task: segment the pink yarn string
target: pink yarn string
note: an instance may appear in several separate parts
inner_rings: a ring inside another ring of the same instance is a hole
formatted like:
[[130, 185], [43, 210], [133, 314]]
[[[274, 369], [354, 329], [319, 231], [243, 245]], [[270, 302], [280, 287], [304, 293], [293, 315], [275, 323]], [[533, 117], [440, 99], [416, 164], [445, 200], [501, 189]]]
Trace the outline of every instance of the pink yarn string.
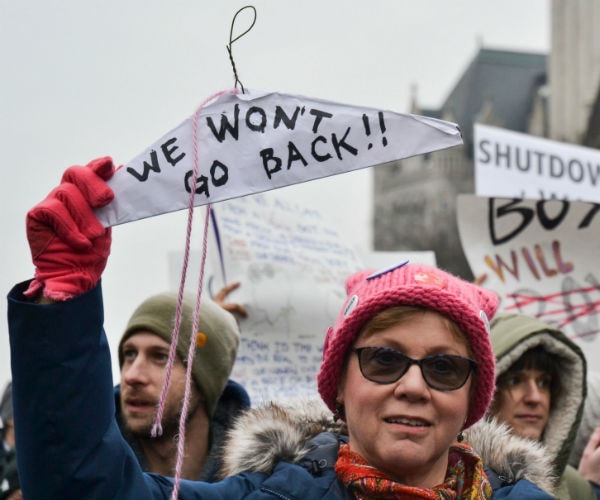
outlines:
[[[160, 396], [156, 418], [151, 431], [152, 438], [162, 435], [162, 421], [166, 398], [171, 379], [182, 316], [182, 305], [189, 260], [190, 244], [194, 209], [195, 187], [198, 171], [199, 158], [198, 143], [198, 119], [200, 111], [211, 101], [226, 93], [237, 93], [238, 89], [234, 88], [217, 92], [205, 99], [197, 108], [193, 116], [193, 185], [190, 191], [185, 245], [181, 279], [180, 281], [174, 325], [166, 370], [165, 379]], [[197, 326], [202, 284], [204, 277], [204, 271], [210, 210], [210, 204], [208, 204], [203, 239], [203, 252], [196, 309], [194, 316], [194, 329], [190, 334], [192, 338], [189, 349], [186, 376], [186, 386], [184, 400], [180, 420], [180, 424], [177, 461], [172, 499], [176, 500], [178, 495], [185, 444], [185, 424], [189, 407], [190, 391], [192, 374], [191, 370], [195, 349], [195, 333]]]
[[181, 471], [185, 454], [185, 440], [187, 416], [191, 397], [192, 371], [192, 366], [196, 349], [196, 333], [198, 330], [199, 314], [199, 310], [201, 302], [205, 265], [207, 252], [208, 230], [210, 219], [211, 204], [207, 204], [203, 238], [202, 254], [198, 284], [198, 289], [193, 322], [193, 327], [190, 333], [190, 341], [187, 362], [185, 390], [183, 404], [179, 422], [179, 429], [177, 459], [176, 464], [174, 486], [171, 499], [177, 500], [181, 476]]
[[186, 236], [182, 273], [178, 293], [177, 305], [175, 318], [166, 370], [165, 380], [161, 391], [156, 418], [151, 431], [151, 436], [156, 437], [162, 435], [162, 421], [167, 391], [170, 385], [173, 367], [176, 354], [176, 350], [181, 322], [182, 309], [182, 305], [188, 266], [194, 207], [195, 189], [195, 183], [197, 178], [199, 154], [198, 149], [198, 116], [200, 112], [209, 102], [226, 93], [238, 93], [237, 88], [218, 91], [203, 101], [197, 108], [193, 116], [193, 184], [189, 197]]

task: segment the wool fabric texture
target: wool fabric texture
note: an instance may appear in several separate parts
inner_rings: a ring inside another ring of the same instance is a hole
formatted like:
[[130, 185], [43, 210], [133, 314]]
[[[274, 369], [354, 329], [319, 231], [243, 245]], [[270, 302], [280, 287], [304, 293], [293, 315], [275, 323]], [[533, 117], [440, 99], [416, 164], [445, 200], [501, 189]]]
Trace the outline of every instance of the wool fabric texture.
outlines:
[[347, 299], [334, 326], [329, 328], [324, 341], [323, 359], [318, 375], [318, 390], [324, 402], [334, 413], [336, 396], [343, 365], [357, 336], [369, 319], [382, 310], [401, 305], [415, 306], [438, 312], [455, 322], [466, 336], [477, 363], [474, 389], [464, 429], [468, 427], [485, 415], [493, 397], [495, 386], [495, 361], [489, 335], [489, 320], [494, 314], [498, 306], [498, 296], [491, 291], [468, 282], [440, 269], [420, 264], [406, 264], [375, 273], [371, 271], [361, 271], [350, 276], [346, 282]]
[[[193, 337], [197, 343], [192, 369], [193, 378], [205, 398], [209, 416], [213, 415], [218, 401], [226, 385], [232, 370], [240, 340], [240, 331], [234, 316], [208, 298], [203, 296], [199, 307], [198, 330]], [[133, 313], [121, 338], [118, 349], [120, 368], [124, 363], [123, 346], [125, 340], [135, 333], [143, 330], [154, 333], [170, 344], [174, 327], [177, 304], [177, 293], [162, 293], [146, 299]], [[181, 361], [187, 360], [193, 323], [195, 306], [195, 298], [185, 293], [182, 305], [182, 312], [176, 352]]]

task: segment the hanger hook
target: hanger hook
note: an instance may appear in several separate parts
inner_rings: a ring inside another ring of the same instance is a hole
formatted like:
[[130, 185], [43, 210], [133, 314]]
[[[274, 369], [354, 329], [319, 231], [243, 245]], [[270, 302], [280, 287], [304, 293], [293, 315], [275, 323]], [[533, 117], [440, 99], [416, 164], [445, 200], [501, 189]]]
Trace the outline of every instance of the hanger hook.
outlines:
[[[226, 47], [228, 52], [235, 80], [234, 84], [237, 88], [238, 83], [242, 92], [242, 93], [246, 93], [244, 87], [238, 76], [232, 52], [232, 44], [248, 33], [253, 27], [256, 21], [257, 15], [255, 7], [251, 5], [247, 5], [239, 9], [235, 14], [232, 21], [230, 29], [230, 34], [229, 43]], [[233, 34], [235, 22], [238, 15], [246, 9], [252, 9], [253, 13], [253, 17], [252, 21], [250, 25], [247, 29], [233, 39]]]

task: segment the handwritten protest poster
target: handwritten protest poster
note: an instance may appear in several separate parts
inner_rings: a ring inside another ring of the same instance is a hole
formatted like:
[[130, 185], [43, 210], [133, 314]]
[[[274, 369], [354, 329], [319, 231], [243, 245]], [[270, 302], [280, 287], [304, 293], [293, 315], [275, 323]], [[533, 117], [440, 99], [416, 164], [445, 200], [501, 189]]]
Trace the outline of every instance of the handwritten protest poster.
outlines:
[[518, 312], [534, 316], [561, 330], [579, 344], [585, 352], [590, 370], [600, 370], [600, 271], [597, 264], [600, 253], [600, 204], [579, 201], [494, 198], [460, 195], [457, 206], [458, 227], [464, 251], [475, 276], [488, 275], [483, 285], [497, 292], [501, 298], [500, 310]]
[[477, 195], [542, 199], [556, 198], [600, 202], [600, 150], [556, 141], [480, 124], [474, 124], [475, 191]]
[[243, 94], [224, 93], [161, 138], [117, 171], [109, 183], [115, 194], [113, 202], [97, 211], [98, 218], [106, 227], [186, 208], [193, 189], [195, 206], [225, 200], [359, 169], [462, 144], [461, 134], [456, 124], [427, 117], [352, 106], [299, 96], [254, 91]]
[[362, 264], [352, 248], [343, 241], [338, 232], [319, 211], [287, 201], [273, 193], [240, 198], [221, 203], [213, 207], [226, 277], [222, 276], [221, 264], [215, 238], [211, 238], [206, 269], [207, 283], [210, 292], [217, 292], [225, 282], [241, 281], [241, 287], [227, 299], [242, 304], [248, 309], [249, 316], [240, 322], [242, 338], [232, 378], [244, 384], [254, 401], [316, 395], [316, 375], [322, 359], [322, 345], [326, 330], [334, 322], [345, 299], [345, 279], [351, 273], [362, 268]]

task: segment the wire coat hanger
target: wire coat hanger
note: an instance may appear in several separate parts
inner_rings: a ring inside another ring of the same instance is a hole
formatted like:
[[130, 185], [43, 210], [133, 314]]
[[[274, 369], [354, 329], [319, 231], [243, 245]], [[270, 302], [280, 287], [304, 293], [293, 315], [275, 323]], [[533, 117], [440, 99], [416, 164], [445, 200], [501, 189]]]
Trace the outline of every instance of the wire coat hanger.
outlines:
[[[232, 51], [232, 47], [233, 43], [240, 39], [250, 31], [253, 27], [256, 22], [257, 15], [255, 6], [248, 5], [243, 7], [236, 12], [234, 16], [231, 24], [230, 31], [229, 43], [226, 47], [228, 52], [234, 76], [234, 84], [237, 89], [238, 85], [242, 93], [246, 93], [243, 85], [239, 78], [234, 60]], [[251, 9], [253, 13], [253, 18], [251, 23], [249, 27], [244, 31], [240, 34], [233, 38], [233, 34], [235, 22], [238, 15], [246, 9]]]

